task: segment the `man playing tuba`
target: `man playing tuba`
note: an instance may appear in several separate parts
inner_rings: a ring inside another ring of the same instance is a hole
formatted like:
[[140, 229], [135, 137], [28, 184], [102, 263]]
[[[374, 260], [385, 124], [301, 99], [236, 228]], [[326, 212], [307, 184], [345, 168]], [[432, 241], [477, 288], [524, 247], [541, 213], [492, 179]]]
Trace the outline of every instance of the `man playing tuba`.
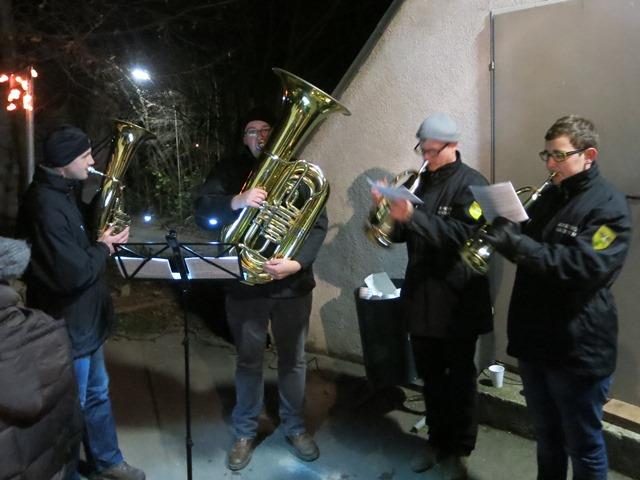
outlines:
[[[315, 286], [312, 265], [326, 235], [328, 221], [324, 209], [298, 252], [290, 259], [269, 259], [263, 268], [274, 280], [265, 284], [249, 285], [235, 282], [226, 289], [226, 306], [227, 320], [238, 352], [235, 379], [236, 403], [231, 416], [236, 439], [228, 453], [227, 465], [230, 470], [239, 470], [249, 465], [257, 434], [258, 418], [263, 409], [264, 382], [263, 377], [263, 359], [268, 329], [270, 321], [278, 356], [279, 415], [287, 442], [291, 445], [295, 454], [304, 461], [312, 461], [319, 457], [319, 450], [311, 434], [307, 432], [303, 419], [303, 407], [306, 371], [304, 353], [312, 302], [312, 290]], [[196, 202], [196, 218], [199, 225], [208, 228], [231, 224], [245, 207], [259, 208], [269, 193], [258, 186], [239, 193], [249, 174], [258, 167], [258, 158], [271, 133], [272, 115], [264, 109], [256, 108], [247, 114], [242, 124], [242, 139], [244, 146], [240, 154], [224, 163], [211, 174], [201, 189]]]

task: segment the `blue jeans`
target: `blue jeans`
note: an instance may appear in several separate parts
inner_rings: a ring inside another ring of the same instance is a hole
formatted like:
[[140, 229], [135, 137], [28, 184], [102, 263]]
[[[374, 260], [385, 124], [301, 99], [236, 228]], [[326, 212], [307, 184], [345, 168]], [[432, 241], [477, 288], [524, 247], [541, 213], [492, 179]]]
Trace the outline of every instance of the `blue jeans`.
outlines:
[[603, 406], [606, 401], [606, 396], [612, 381], [612, 376], [602, 377], [589, 377], [575, 375], [562, 370], [520, 360], [519, 366], [524, 388], [524, 393], [537, 441], [538, 480], [566, 480], [568, 459], [570, 456], [573, 469], [573, 479], [578, 480], [606, 480], [608, 468], [607, 454], [602, 431]]
[[124, 460], [118, 446], [115, 422], [112, 412], [108, 388], [109, 380], [105, 365], [103, 348], [101, 347], [89, 355], [77, 358], [73, 362], [78, 386], [81, 408], [83, 412], [85, 424], [85, 450], [88, 463], [100, 471], [120, 463]]
[[278, 299], [266, 298], [235, 299], [228, 295], [226, 299], [227, 320], [236, 346], [238, 356], [235, 375], [236, 403], [232, 413], [232, 422], [237, 438], [255, 437], [258, 423], [258, 417], [262, 410], [264, 393], [263, 362], [269, 320], [278, 354], [278, 374], [279, 414], [285, 434], [289, 436], [305, 432], [303, 410], [306, 372], [305, 353], [304, 349], [307, 335], [313, 294], [310, 293], [302, 297]]

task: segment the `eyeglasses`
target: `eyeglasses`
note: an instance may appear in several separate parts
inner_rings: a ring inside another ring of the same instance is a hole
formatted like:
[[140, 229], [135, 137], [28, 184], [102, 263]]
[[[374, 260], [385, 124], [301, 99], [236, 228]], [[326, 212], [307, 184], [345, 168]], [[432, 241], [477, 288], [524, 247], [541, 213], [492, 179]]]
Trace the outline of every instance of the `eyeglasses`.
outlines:
[[257, 137], [260, 135], [267, 135], [270, 133], [271, 129], [270, 127], [264, 127], [266, 128], [258, 129], [251, 129], [247, 130], [244, 132], [245, 136], [250, 137]]
[[421, 156], [426, 155], [431, 158], [436, 158], [444, 149], [450, 145], [450, 143], [445, 143], [444, 146], [439, 149], [428, 149], [424, 150], [422, 147], [421, 142], [418, 142], [414, 148], [414, 151], [416, 154]]
[[546, 150], [539, 152], [539, 156], [542, 161], [546, 163], [550, 157], [554, 159], [555, 162], [560, 163], [565, 161], [571, 156], [575, 154], [583, 152], [590, 147], [579, 149], [567, 152], [559, 151], [548, 152]]

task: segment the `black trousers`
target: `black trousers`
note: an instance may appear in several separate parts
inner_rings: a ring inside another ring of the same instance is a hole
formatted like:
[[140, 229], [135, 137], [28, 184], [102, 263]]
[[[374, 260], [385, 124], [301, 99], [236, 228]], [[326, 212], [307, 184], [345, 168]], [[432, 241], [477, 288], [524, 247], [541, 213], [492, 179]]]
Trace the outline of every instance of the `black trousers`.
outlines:
[[413, 336], [412, 343], [417, 372], [424, 383], [423, 391], [426, 409], [426, 421], [429, 433], [429, 443], [445, 453], [468, 456], [475, 447], [478, 429], [477, 406], [478, 402], [477, 385], [477, 375], [474, 360], [477, 336], [445, 339]]

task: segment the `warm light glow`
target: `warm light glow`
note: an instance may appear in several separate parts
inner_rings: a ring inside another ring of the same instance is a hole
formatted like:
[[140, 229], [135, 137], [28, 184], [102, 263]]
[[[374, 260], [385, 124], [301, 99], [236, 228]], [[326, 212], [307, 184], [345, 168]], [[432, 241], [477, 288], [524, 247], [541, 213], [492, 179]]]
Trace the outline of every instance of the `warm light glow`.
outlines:
[[143, 82], [150, 81], [151, 79], [149, 72], [145, 69], [139, 67], [135, 67], [135, 68], [131, 70], [131, 73], [134, 79], [134, 80]]
[[29, 77], [34, 78], [39, 76], [34, 68], [30, 67], [27, 76], [18, 75], [13, 73], [5, 74], [0, 72], [0, 83], [8, 83], [7, 87], [8, 93], [6, 97], [7, 99], [6, 109], [9, 111], [16, 111], [20, 106], [27, 111], [33, 111], [34, 107], [34, 98], [32, 94], [33, 85]]

